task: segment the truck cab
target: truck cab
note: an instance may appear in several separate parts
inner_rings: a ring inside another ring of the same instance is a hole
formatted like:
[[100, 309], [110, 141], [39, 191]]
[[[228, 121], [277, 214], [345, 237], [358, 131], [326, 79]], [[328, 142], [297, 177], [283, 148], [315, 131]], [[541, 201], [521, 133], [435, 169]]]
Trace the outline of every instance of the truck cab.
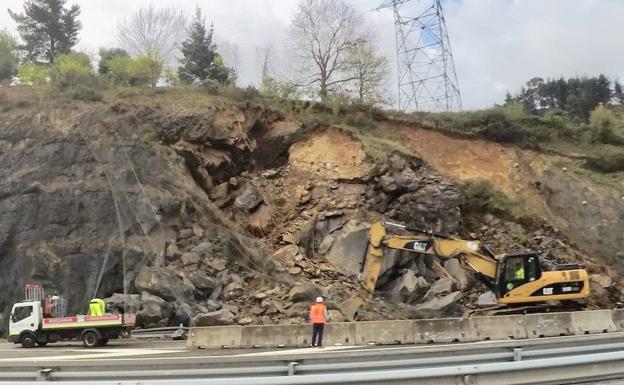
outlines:
[[[22, 337], [26, 335], [26, 343], [33, 346], [36, 341], [34, 337], [40, 328], [43, 316], [42, 306], [40, 301], [33, 302], [25, 301], [14, 304], [9, 319], [9, 342], [21, 342]], [[29, 336], [33, 336], [29, 340]]]

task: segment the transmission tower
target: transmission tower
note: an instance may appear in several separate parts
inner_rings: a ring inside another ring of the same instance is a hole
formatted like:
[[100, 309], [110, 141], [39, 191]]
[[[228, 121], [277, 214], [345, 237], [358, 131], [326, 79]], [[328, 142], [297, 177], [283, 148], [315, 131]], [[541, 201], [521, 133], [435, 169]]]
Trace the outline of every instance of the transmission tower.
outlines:
[[[398, 69], [399, 107], [400, 111], [458, 111], [462, 110], [460, 94], [450, 43], [440, 0], [386, 0], [376, 9], [392, 8], [394, 12]], [[408, 12], [417, 17], [405, 16]]]

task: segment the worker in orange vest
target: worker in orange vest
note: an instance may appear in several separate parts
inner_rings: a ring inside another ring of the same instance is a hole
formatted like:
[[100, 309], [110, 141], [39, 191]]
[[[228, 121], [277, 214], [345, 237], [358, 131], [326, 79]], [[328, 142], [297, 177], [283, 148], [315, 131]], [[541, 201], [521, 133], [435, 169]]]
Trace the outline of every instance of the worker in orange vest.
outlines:
[[312, 340], [312, 347], [322, 347], [322, 341], [324, 326], [328, 318], [328, 314], [327, 307], [323, 303], [323, 297], [317, 297], [315, 304], [311, 306], [310, 311], [310, 319], [313, 325]]

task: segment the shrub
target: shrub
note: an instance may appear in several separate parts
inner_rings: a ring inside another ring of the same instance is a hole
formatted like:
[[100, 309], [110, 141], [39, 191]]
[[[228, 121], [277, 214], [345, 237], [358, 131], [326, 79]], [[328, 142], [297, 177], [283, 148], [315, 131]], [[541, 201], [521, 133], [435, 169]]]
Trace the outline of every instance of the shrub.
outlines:
[[73, 99], [91, 102], [97, 102], [103, 100], [103, 95], [91, 87], [84, 85], [79, 85], [79, 86], [72, 88], [68, 95]]
[[256, 88], [252, 86], [248, 86], [245, 88], [240, 88], [233, 86], [220, 86], [217, 93], [222, 96], [229, 99], [236, 101], [251, 101], [256, 99], [260, 96], [260, 92]]
[[110, 80], [116, 85], [120, 85], [125, 86], [130, 84], [131, 78], [130, 69], [133, 59], [129, 57], [113, 57], [106, 62], [107, 75]]
[[50, 70], [50, 78], [53, 85], [61, 89], [72, 88], [89, 83], [93, 80], [93, 75], [89, 57], [83, 53], [70, 53], [60, 55], [55, 58], [55, 61]]
[[461, 205], [461, 209], [464, 214], [471, 215], [479, 215], [485, 213], [491, 213], [503, 216], [514, 216], [517, 207], [517, 203], [495, 188], [487, 181], [479, 181], [475, 182], [469, 182], [459, 185], [463, 200]]
[[43, 85], [47, 83], [49, 78], [49, 71], [48, 67], [42, 65], [30, 64], [24, 64], [19, 66], [18, 71], [18, 76], [21, 83], [27, 85], [35, 86], [39, 86]]
[[624, 153], [611, 151], [606, 151], [600, 155], [586, 159], [585, 166], [586, 168], [603, 173], [610, 173], [624, 171]]

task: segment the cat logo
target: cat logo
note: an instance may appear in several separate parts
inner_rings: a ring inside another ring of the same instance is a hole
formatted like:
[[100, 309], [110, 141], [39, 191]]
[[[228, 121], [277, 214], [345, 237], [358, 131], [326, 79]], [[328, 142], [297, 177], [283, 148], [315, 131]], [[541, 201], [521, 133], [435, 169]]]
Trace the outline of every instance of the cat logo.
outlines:
[[412, 248], [416, 251], [420, 251], [423, 252], [427, 250], [428, 244], [425, 242], [413, 242]]

